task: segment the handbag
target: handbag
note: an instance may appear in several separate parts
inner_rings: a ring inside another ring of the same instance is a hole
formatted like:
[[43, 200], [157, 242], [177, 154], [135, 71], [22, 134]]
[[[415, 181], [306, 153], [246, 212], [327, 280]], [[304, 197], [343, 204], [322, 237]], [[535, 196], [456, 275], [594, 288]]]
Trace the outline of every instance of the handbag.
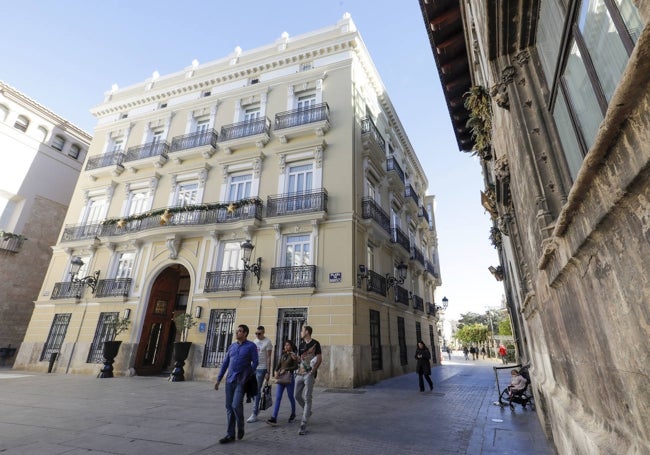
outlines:
[[284, 385], [291, 384], [292, 380], [292, 372], [290, 371], [284, 371], [283, 373], [278, 375], [276, 379], [277, 384], [282, 384]]
[[262, 389], [262, 395], [260, 398], [259, 409], [261, 410], [265, 410], [269, 408], [273, 405], [271, 389], [271, 385], [265, 384]]

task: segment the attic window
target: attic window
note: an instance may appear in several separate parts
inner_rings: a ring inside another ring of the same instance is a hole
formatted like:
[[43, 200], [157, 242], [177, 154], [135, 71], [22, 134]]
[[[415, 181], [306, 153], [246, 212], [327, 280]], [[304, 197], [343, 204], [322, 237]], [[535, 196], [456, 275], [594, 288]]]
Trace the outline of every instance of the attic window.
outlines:
[[18, 116], [14, 124], [14, 127], [19, 130], [23, 132], [25, 132], [27, 129], [29, 125], [29, 121], [25, 116], [19, 115], [21, 116]]
[[128, 113], [123, 113], [120, 115], [120, 119], [126, 119], [128, 117]]
[[250, 80], [250, 85], [253, 85], [259, 83], [259, 78], [254, 78]]
[[167, 107], [167, 103], [165, 102], [166, 103], [162, 103], [159, 105], [159, 109], [163, 109]]
[[202, 97], [207, 97], [211, 95], [211, 91], [209, 90], [202, 92]]

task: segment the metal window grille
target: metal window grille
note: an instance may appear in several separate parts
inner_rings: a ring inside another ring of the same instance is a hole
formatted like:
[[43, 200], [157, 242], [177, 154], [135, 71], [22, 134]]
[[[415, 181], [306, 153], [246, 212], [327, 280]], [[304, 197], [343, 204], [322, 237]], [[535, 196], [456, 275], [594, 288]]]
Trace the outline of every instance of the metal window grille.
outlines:
[[106, 341], [113, 341], [115, 337], [115, 331], [109, 327], [109, 322], [115, 318], [119, 318], [119, 312], [102, 312], [99, 316], [98, 322], [87, 360], [87, 363], [101, 363], [103, 360], [103, 343]]
[[437, 363], [436, 346], [435, 348], [434, 337], [434, 330], [433, 326], [429, 323], [429, 332], [431, 348], [432, 357], [432, 361], [434, 364]]
[[398, 336], [399, 349], [400, 361], [400, 365], [408, 365], [407, 348], [406, 344], [405, 331], [404, 318], [398, 316], [397, 320]]
[[278, 362], [286, 340], [292, 340], [298, 348], [300, 341], [300, 334], [301, 328], [307, 321], [307, 308], [290, 308], [288, 309], [279, 309], [278, 312], [277, 333], [275, 355], [275, 365]]
[[423, 341], [422, 336], [422, 334], [421, 323], [416, 321], [415, 323], [416, 335], [416, 340], [419, 341]]
[[232, 342], [233, 336], [233, 328], [235, 316], [235, 310], [219, 310], [215, 309], [210, 311], [210, 317], [202, 365], [203, 367], [214, 368], [220, 366], [224, 359], [228, 348]]
[[40, 358], [41, 361], [49, 359], [52, 353], [59, 353], [64, 340], [71, 317], [71, 313], [63, 313], [54, 315], [53, 322], [46, 342]]
[[372, 371], [383, 370], [381, 341], [380, 328], [380, 313], [374, 310], [370, 310], [370, 335], [371, 357], [371, 365]]

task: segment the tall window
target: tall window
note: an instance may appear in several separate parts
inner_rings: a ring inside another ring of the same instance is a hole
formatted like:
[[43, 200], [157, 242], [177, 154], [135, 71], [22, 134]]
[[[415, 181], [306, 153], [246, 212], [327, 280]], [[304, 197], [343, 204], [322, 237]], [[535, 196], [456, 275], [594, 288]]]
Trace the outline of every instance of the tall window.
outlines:
[[416, 335], [416, 340], [419, 341], [423, 341], [422, 334], [421, 323], [416, 321], [415, 323]]
[[311, 254], [311, 242], [310, 235], [290, 235], [286, 237], [285, 260], [285, 266], [290, 267], [294, 266], [311, 265], [312, 261]]
[[367, 256], [366, 261], [367, 265], [367, 269], [375, 271], [375, 253], [374, 248], [371, 244], [367, 244], [366, 249], [366, 254]]
[[406, 342], [405, 330], [404, 317], [397, 317], [398, 338], [399, 350], [400, 361], [400, 365], [408, 365], [407, 347]]
[[117, 267], [116, 271], [115, 278], [119, 279], [124, 278], [131, 278], [133, 270], [135, 259], [135, 252], [123, 252], [125, 253], [120, 253], [117, 262]]
[[94, 337], [88, 354], [87, 363], [101, 363], [103, 359], [103, 343], [106, 341], [113, 341], [115, 337], [115, 331], [111, 329], [109, 323], [115, 318], [119, 318], [119, 312], [101, 312], [99, 317]]
[[56, 149], [57, 150], [62, 151], [65, 145], [65, 140], [62, 136], [58, 135], [57, 135], [53, 137], [52, 142], [52, 148]]
[[40, 357], [41, 361], [50, 359], [51, 354], [59, 353], [64, 340], [71, 317], [71, 313], [63, 313], [55, 315], [43, 350]]
[[122, 152], [124, 148], [124, 139], [122, 138], [116, 138], [111, 140], [110, 151], [110, 153], [114, 154]]
[[244, 116], [243, 120], [246, 122], [250, 122], [260, 118], [261, 114], [261, 107], [258, 105], [254, 106], [248, 106], [250, 107], [244, 109]]
[[383, 370], [381, 339], [380, 328], [380, 313], [374, 310], [370, 310], [370, 336], [371, 358], [371, 367], [372, 371]]
[[178, 184], [178, 187], [176, 201], [176, 205], [181, 207], [198, 203], [198, 194], [199, 186], [198, 182], [184, 182]]
[[103, 196], [99, 196], [90, 198], [89, 198], [83, 214], [83, 218], [82, 222], [85, 224], [95, 224], [100, 222], [104, 217], [106, 212], [107, 206], [107, 199]]
[[222, 271], [235, 270], [243, 270], [242, 263], [240, 258], [241, 252], [240, 244], [237, 242], [228, 242], [224, 244], [220, 270]]
[[215, 309], [210, 311], [210, 317], [206, 339], [202, 367], [215, 368], [222, 364], [225, 354], [232, 341], [233, 335], [233, 327], [235, 315], [235, 309], [220, 310]]
[[245, 174], [241, 175], [234, 175], [230, 177], [230, 180], [228, 192], [228, 201], [236, 201], [244, 199], [251, 197], [250, 196], [252, 181], [252, 174]]
[[437, 349], [435, 345], [434, 330], [433, 326], [429, 323], [429, 330], [430, 344], [432, 361], [434, 364], [437, 363]]
[[370, 179], [366, 179], [367, 193], [368, 198], [376, 202], [378, 202], [378, 195], [375, 184]]
[[149, 206], [150, 192], [149, 188], [140, 188], [138, 189], [133, 189], [129, 191], [127, 202], [127, 208], [126, 212], [127, 216], [137, 215], [144, 212], [150, 208]]
[[25, 132], [27, 129], [30, 123], [26, 116], [22, 115], [18, 116], [14, 124], [14, 128], [15, 128], [23, 132]]
[[290, 166], [288, 171], [287, 188], [286, 192], [290, 194], [307, 192], [312, 189], [313, 179], [313, 164], [304, 164], [300, 165]]
[[197, 120], [195, 127], [195, 132], [198, 133], [204, 133], [208, 131], [210, 122], [209, 119], [199, 119], [201, 120]]
[[73, 157], [71, 158], [77, 159], [79, 156], [81, 150], [79, 146], [75, 144], [72, 144], [68, 153], [68, 156]]

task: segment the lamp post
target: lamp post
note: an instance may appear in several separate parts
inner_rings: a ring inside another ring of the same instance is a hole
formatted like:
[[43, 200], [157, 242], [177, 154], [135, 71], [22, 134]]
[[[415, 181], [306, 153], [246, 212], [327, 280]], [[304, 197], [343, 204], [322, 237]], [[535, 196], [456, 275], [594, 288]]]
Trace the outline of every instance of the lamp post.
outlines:
[[387, 290], [399, 284], [403, 284], [406, 278], [407, 274], [408, 266], [402, 261], [399, 262], [401, 263], [396, 266], [397, 270], [397, 278], [390, 273], [386, 274]]
[[[100, 273], [99, 269], [92, 274], [82, 278], [78, 278], [77, 276], [84, 264], [83, 260], [77, 256], [71, 260], [71, 267], [70, 271], [72, 283], [80, 285], [80, 290], [82, 290], [87, 286], [91, 288], [94, 296]], [[81, 298], [81, 291], [77, 296], [77, 298]]]
[[260, 279], [262, 258], [260, 257], [257, 258], [256, 262], [250, 263], [251, 258], [254, 247], [250, 240], [245, 240], [247, 241], [240, 245], [242, 257], [242, 260], [244, 264], [244, 270], [250, 272], [257, 277], [257, 282], [259, 285]]

